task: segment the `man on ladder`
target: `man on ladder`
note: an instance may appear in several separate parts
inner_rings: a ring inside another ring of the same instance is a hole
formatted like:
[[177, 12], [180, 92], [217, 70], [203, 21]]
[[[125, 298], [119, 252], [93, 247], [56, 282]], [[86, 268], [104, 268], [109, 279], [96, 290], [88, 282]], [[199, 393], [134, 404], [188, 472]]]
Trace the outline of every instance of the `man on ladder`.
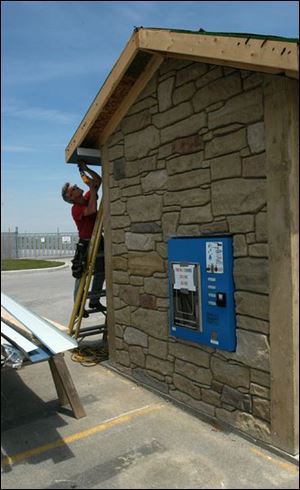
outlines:
[[[75, 303], [80, 283], [80, 279], [83, 273], [86, 264], [88, 247], [92, 236], [97, 216], [97, 200], [98, 196], [97, 192], [101, 186], [102, 180], [100, 176], [94, 171], [88, 168], [85, 163], [81, 162], [79, 168], [82, 179], [88, 186], [90, 190], [84, 194], [84, 191], [76, 185], [72, 185], [66, 182], [62, 189], [62, 196], [65, 201], [72, 204], [72, 216], [76, 224], [79, 235], [79, 240], [74, 258], [72, 262], [72, 273], [75, 278], [74, 299]], [[106, 312], [106, 307], [101, 304], [100, 299], [105, 277], [104, 254], [104, 241], [102, 236], [101, 238], [94, 269], [92, 288], [89, 294], [89, 308], [93, 311]], [[82, 317], [89, 317], [88, 313], [84, 308]], [[85, 173], [89, 173], [89, 178]]]

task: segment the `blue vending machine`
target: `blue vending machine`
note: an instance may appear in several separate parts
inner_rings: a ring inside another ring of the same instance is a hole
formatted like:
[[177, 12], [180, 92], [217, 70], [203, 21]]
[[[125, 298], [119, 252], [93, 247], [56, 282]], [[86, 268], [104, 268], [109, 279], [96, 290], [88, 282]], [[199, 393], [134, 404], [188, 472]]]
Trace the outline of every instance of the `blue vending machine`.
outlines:
[[222, 235], [208, 235], [197, 237], [173, 237], [168, 242], [169, 291], [170, 297], [170, 335], [178, 338], [228, 351], [236, 351], [236, 328], [234, 298], [233, 265], [233, 251], [232, 236], [228, 234]]

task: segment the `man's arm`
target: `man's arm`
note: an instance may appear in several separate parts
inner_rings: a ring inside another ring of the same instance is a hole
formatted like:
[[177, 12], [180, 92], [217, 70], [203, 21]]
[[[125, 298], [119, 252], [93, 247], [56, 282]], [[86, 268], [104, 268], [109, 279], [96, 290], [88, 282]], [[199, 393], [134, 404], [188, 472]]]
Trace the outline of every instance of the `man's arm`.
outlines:
[[88, 216], [97, 212], [97, 185], [92, 182], [91, 181], [89, 185], [90, 189], [90, 199], [89, 199], [87, 207], [85, 208], [83, 212], [83, 216]]
[[97, 191], [100, 187], [102, 182], [102, 178], [94, 171], [88, 168], [85, 162], [80, 162], [79, 165], [82, 170], [88, 173], [91, 177], [92, 182], [96, 185], [97, 189]]

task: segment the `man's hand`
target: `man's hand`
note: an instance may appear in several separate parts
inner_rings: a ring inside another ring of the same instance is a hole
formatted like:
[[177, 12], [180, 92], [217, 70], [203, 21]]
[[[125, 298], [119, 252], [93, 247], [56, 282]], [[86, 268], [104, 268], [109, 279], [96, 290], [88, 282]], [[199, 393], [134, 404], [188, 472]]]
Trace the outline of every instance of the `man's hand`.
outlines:
[[89, 174], [90, 181], [89, 186], [91, 188], [90, 184], [95, 184], [97, 188], [99, 188], [102, 182], [100, 175], [99, 175], [94, 171], [88, 168], [85, 162], [81, 161], [79, 165], [80, 165], [80, 169]]
[[91, 192], [97, 192], [101, 184], [102, 180], [100, 177], [100, 182], [92, 179], [90, 179], [88, 184], [87, 184], [90, 189]]
[[88, 183], [89, 184], [87, 184], [91, 191], [92, 190], [97, 190], [99, 186], [98, 187], [98, 183], [91, 179], [90, 178]]
[[84, 171], [89, 170], [85, 162], [84, 161], [80, 161], [78, 164], [79, 168]]

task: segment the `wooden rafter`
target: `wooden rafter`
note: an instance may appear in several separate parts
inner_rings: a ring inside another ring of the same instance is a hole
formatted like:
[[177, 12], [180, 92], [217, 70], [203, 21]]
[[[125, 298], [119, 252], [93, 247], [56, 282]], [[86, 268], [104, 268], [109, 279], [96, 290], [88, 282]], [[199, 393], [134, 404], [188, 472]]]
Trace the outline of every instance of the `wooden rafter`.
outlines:
[[164, 57], [156, 54], [152, 58], [145, 69], [142, 74], [137, 80], [125, 98], [120, 105], [118, 109], [113, 116], [101, 134], [98, 142], [100, 146], [101, 145], [106, 144], [105, 143], [109, 137], [113, 132], [120, 122], [146, 85], [158, 68], [163, 61]]

